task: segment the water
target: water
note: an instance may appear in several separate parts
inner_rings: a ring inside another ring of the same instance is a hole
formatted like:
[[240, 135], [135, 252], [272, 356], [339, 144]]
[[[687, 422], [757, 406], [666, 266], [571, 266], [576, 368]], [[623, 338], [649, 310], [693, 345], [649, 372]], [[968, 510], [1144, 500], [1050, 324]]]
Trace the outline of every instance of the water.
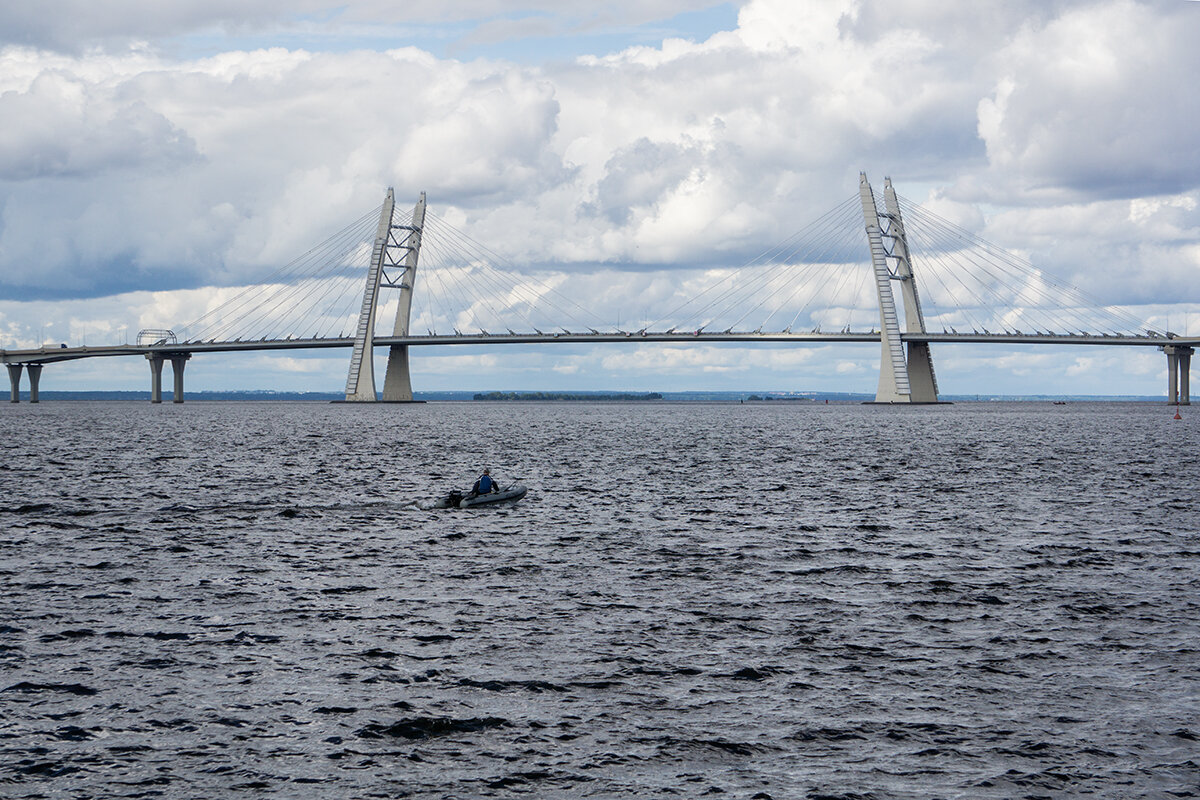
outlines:
[[[933, 408], [779, 405], [442, 404], [364, 407], [311, 404], [56, 404], [0, 408], [0, 795], [14, 798], [223, 797], [272, 794], [290, 798], [658, 797], [833, 798], [1186, 797], [1200, 795], [1200, 517], [1196, 495], [1197, 413], [1153, 405], [972, 404]], [[414, 502], [469, 483], [483, 466], [532, 488], [516, 507], [422, 512]]]

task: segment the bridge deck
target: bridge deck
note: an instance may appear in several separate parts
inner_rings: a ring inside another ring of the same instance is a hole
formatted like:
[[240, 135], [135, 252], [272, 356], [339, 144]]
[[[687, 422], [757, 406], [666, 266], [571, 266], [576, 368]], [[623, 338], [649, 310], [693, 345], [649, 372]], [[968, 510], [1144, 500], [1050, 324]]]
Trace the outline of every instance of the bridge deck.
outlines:
[[[879, 343], [880, 335], [877, 331], [828, 333], [822, 332], [623, 332], [587, 332], [427, 335], [396, 337], [375, 337], [375, 346], [407, 345], [413, 346], [571, 343], [575, 344], [651, 342], [728, 343], [788, 342], [793, 343]], [[0, 363], [47, 363], [95, 357], [181, 353], [208, 353], [353, 347], [353, 337], [333, 338], [242, 341], [191, 342], [155, 345], [119, 345], [0, 350]], [[1126, 336], [1082, 334], [968, 333], [903, 333], [901, 339], [908, 342], [1067, 345], [1149, 346], [1161, 347], [1165, 345], [1200, 346], [1200, 337]]]

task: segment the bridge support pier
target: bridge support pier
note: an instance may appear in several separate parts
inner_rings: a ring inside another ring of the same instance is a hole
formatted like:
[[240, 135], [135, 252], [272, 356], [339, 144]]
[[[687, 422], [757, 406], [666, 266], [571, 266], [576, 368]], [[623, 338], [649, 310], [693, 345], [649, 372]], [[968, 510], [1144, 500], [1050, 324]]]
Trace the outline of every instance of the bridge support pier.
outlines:
[[173, 402], [181, 405], [184, 401], [184, 366], [191, 356], [190, 352], [181, 354], [172, 354], [170, 357], [174, 379], [174, 393]]
[[1190, 405], [1189, 383], [1190, 367], [1190, 361], [1193, 350], [1190, 347], [1187, 352], [1180, 354], [1180, 403], [1186, 405]]
[[1167, 357], [1168, 365], [1168, 405], [1190, 405], [1190, 361], [1194, 351], [1192, 347], [1177, 345], [1166, 345], [1161, 348]]
[[10, 399], [11, 403], [20, 403], [20, 378], [23, 364], [10, 364], [5, 365], [9, 375], [11, 388]]
[[153, 354], [147, 354], [146, 357], [149, 362], [151, 373], [151, 404], [158, 404], [162, 402], [162, 379], [163, 359], [161, 355]]
[[158, 404], [162, 402], [162, 375], [164, 362], [169, 359], [171, 363], [174, 380], [173, 393], [173, 403], [180, 404], [184, 402], [184, 368], [186, 363], [191, 357], [191, 353], [170, 353], [165, 355], [158, 353], [147, 353], [146, 357], [150, 364], [152, 381], [151, 388], [151, 403]]
[[44, 365], [31, 363], [26, 365], [30, 383], [30, 404], [39, 403], [39, 387], [40, 375]]
[[390, 347], [382, 399], [386, 402], [413, 402], [409, 364], [408, 345], [397, 345]]

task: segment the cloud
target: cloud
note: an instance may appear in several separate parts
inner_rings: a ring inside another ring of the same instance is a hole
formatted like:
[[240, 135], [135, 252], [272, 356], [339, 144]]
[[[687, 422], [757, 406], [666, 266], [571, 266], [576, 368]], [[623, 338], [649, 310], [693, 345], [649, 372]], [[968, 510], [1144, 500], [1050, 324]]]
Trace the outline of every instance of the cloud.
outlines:
[[[487, 64], [439, 65], [418, 51], [316, 55], [275, 50], [232, 54], [186, 64], [132, 57], [52, 58], [53, 71], [29, 69], [27, 51], [0, 52], [0, 64], [19, 62], [27, 74], [23, 85], [11, 77], [0, 106], [27, 121], [0, 134], [0, 198], [4, 202], [0, 243], [0, 284], [25, 297], [64, 296], [195, 285], [207, 279], [227, 283], [250, 279], [291, 258], [378, 202], [387, 183], [426, 188], [442, 203], [478, 204], [484, 196], [528, 196], [570, 176], [548, 145], [557, 111], [548, 85], [525, 72]], [[434, 86], [404, 102], [380, 102], [380, 95], [399, 98], [397, 86]]]
[[1188, 296], [1188, 288], [1200, 264], [1200, 189], [1177, 195], [1162, 195], [1126, 200], [1102, 199], [1088, 202], [1059, 204], [1043, 207], [1010, 209], [992, 214], [983, 233], [989, 240], [1009, 243], [1011, 248], [1032, 255], [1042, 267], [1105, 303], [1151, 303], [1178, 300]]
[[[493, 353], [466, 355], [451, 355], [429, 354], [433, 357], [422, 360], [421, 371], [431, 374], [457, 374], [467, 370], [480, 377], [493, 373], [502, 362], [499, 356]], [[377, 368], [378, 383], [386, 371]]]
[[763, 370], [785, 372], [800, 368], [813, 360], [815, 349], [802, 346], [793, 346], [786, 349], [757, 347], [720, 347], [708, 345], [683, 346], [669, 345], [646, 345], [605, 355], [601, 363], [603, 369], [615, 373], [642, 372], [665, 374], [687, 373], [696, 370], [707, 372], [748, 372], [754, 370]]
[[161, 114], [152, 110], [140, 101], [122, 104], [107, 96], [84, 99], [86, 89], [77, 78], [53, 74], [38, 75], [25, 93], [7, 92], [0, 96], [0, 118], [19, 121], [19, 125], [7, 125], [0, 129], [0, 181], [24, 181], [42, 178], [86, 177], [95, 173], [136, 169], [160, 170], [190, 163], [199, 158], [194, 142]]
[[141, 0], [107, 0], [102, 4], [84, 0], [41, 0], [37, 3], [7, 3], [0, 6], [0, 42], [77, 53], [99, 46], [116, 50], [137, 43], [218, 31], [225, 35], [283, 36], [289, 33], [331, 40], [362, 37], [396, 26], [428, 26], [451, 23], [467, 45], [473, 41], [499, 41], [536, 35], [545, 36], [634, 27], [721, 4], [721, 0], [697, 3], [686, 0], [576, 0], [566, 6], [556, 0], [458, 0], [452, 3], [396, 3], [389, 0], [346, 0], [333, 5], [326, 0], [188, 0], [148, 4]]
[[[254, 278], [257, 267], [280, 263], [375, 202], [386, 182], [410, 194], [427, 189], [434, 207], [459, 206], [474, 235], [517, 261], [695, 264], [711, 259], [736, 263], [853, 192], [855, 170], [886, 157], [884, 168], [949, 179], [976, 166], [971, 176], [941, 193], [942, 203], [961, 202], [967, 191], [1001, 192], [995, 168], [980, 171], [983, 143], [995, 142], [992, 165], [1020, 156], [1005, 137], [1032, 130], [1034, 122], [1005, 111], [976, 139], [976, 105], [999, 109], [995, 85], [1034, 67], [1041, 35], [1066, 48], [1089, 8], [1069, 6], [1057, 17], [1021, 4], [1014, 12], [988, 15], [990, 26], [924, 3], [908, 3], [907, 27], [880, 26], [876, 4], [865, 2], [800, 6], [775, 0], [756, 0], [741, 8], [738, 28], [698, 42], [675, 40], [540, 69], [489, 61], [451, 62], [412, 48], [381, 52], [235, 51], [187, 62], [143, 52], [52, 56], [21, 48], [3, 50], [3, 106], [29, 120], [0, 137], [0, 176], [7, 218], [0, 236], [0, 280], [28, 296], [127, 290], [158, 281], [161, 288]], [[41, 258], [49, 263], [34, 275], [9, 276], [45, 242], [51, 212], [66, 237]], [[1096, 12], [1103, 21], [1150, 14], [1145, 8], [1111, 4]], [[70, 199], [49, 196], [37, 176], [69, 178]], [[997, 54], [981, 60], [961, 39], [937, 34], [964, 31]], [[386, 15], [380, 6], [352, 3], [340, 16]], [[105, 230], [104, 242], [87, 236], [89, 226]], [[1055, 147], [1073, 147], [1065, 129]], [[650, 15], [678, 8], [665, 3]]]
[[1199, 29], [1194, 5], [1112, 0], [1070, 7], [1044, 25], [1023, 27], [994, 56], [999, 74], [993, 91], [979, 102], [979, 134], [986, 144], [990, 169], [987, 177], [993, 198], [1011, 200], [1020, 193], [1059, 199], [1086, 196], [1116, 198], [1173, 193], [1196, 185], [1200, 168], [1193, 156], [1194, 147], [1181, 133], [1179, 121], [1200, 118], [1200, 93], [1194, 89], [1194, 76], [1200, 72], [1200, 56], [1193, 45]]
[[42, 0], [37, 3], [6, 3], [0, 6], [0, 42], [77, 52], [97, 43], [118, 44], [177, 34], [210, 27], [234, 28], [260, 25], [285, 18], [292, 11], [319, 5], [305, 0], [284, 3], [279, 0], [267, 0], [250, 4], [235, 0], [176, 0], [170, 3], [145, 3], [140, 0], [107, 0], [103, 4], [82, 0]]
[[636, 212], [646, 212], [647, 207], [655, 205], [676, 189], [704, 164], [703, 148], [673, 143], [658, 143], [642, 138], [614, 153], [606, 165], [605, 175], [597, 184], [596, 209], [616, 225], [627, 224]]

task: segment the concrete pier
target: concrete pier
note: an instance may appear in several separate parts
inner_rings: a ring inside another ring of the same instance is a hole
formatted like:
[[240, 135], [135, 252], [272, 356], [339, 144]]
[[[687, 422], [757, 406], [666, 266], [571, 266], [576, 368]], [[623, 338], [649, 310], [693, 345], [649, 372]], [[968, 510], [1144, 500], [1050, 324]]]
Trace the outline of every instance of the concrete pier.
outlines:
[[23, 364], [6, 364], [7, 370], [9, 375], [11, 388], [10, 399], [11, 403], [20, 403], [20, 377]]
[[158, 404], [162, 402], [162, 375], [164, 362], [169, 359], [171, 363], [174, 381], [173, 386], [173, 403], [180, 404], [184, 402], [184, 370], [186, 363], [191, 357], [191, 353], [147, 353], [146, 357], [150, 364], [152, 381], [151, 388], [151, 403]]
[[1190, 397], [1189, 390], [1190, 362], [1193, 349], [1188, 347], [1185, 352], [1181, 352], [1179, 356], [1180, 384], [1180, 403], [1186, 405], [1190, 405]]
[[151, 404], [158, 404], [162, 402], [162, 379], [163, 359], [160, 355], [154, 354], [147, 354], [146, 357], [149, 362], [151, 370]]
[[174, 379], [174, 392], [173, 403], [180, 404], [184, 402], [184, 368], [187, 361], [191, 358], [191, 354], [187, 353], [173, 354], [170, 357]]
[[39, 385], [40, 375], [43, 368], [43, 364], [37, 364], [31, 363], [26, 365], [30, 383], [30, 403], [39, 403]]
[[1167, 357], [1168, 365], [1168, 405], [1190, 405], [1190, 362], [1195, 348], [1179, 345], [1166, 345], [1161, 348]]

